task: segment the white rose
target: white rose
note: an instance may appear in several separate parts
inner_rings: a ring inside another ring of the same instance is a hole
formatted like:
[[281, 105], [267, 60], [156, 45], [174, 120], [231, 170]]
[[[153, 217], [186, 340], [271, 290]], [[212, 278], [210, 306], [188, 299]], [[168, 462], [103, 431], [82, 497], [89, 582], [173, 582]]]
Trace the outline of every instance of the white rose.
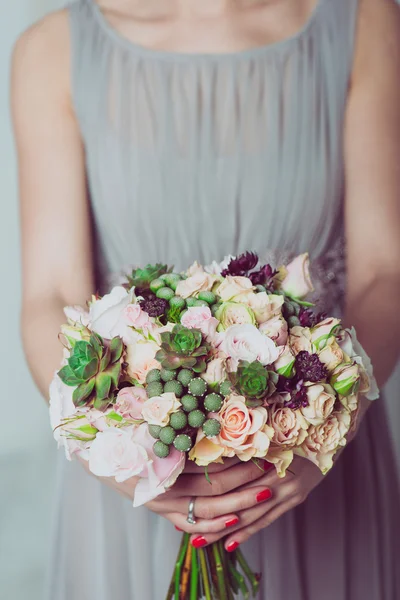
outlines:
[[168, 425], [170, 416], [173, 412], [177, 412], [182, 404], [179, 401], [173, 393], [164, 393], [159, 396], [156, 396], [146, 400], [143, 405], [142, 410], [142, 417], [148, 424], [153, 425], [164, 426]]
[[290, 264], [286, 266], [286, 276], [281, 285], [281, 289], [288, 295], [294, 298], [302, 299], [314, 290], [311, 280], [309, 270], [309, 258], [308, 254], [303, 254], [296, 257]]
[[246, 295], [243, 300], [254, 312], [257, 322], [260, 324], [264, 323], [272, 318], [272, 317], [277, 316], [281, 313], [281, 309], [284, 302], [284, 297], [280, 295], [268, 294], [264, 291], [259, 293], [253, 293]]
[[260, 325], [260, 331], [264, 334], [271, 338], [278, 346], [283, 346], [286, 344], [288, 337], [288, 326], [286, 321], [282, 315], [277, 315]]
[[207, 370], [200, 376], [211, 386], [212, 386], [223, 381], [227, 378], [226, 363], [226, 359], [220, 358], [215, 358], [207, 364]]
[[156, 354], [160, 348], [155, 342], [142, 339], [135, 340], [132, 335], [126, 347], [126, 356], [125, 360], [128, 365], [127, 370], [128, 375], [141, 384], [145, 383], [147, 373], [154, 368], [160, 368], [160, 365], [155, 358]]
[[323, 423], [333, 411], [336, 398], [335, 393], [331, 386], [327, 384], [307, 384], [307, 392], [308, 406], [305, 406], [300, 409], [303, 415], [308, 422], [313, 425], [319, 425]]
[[104, 338], [111, 339], [116, 336], [121, 336], [124, 340], [129, 334], [129, 330], [125, 316], [125, 309], [132, 301], [132, 292], [128, 292], [123, 286], [118, 286], [113, 288], [111, 292], [98, 300], [95, 300], [91, 303], [89, 313], [89, 328]]
[[228, 268], [229, 265], [231, 261], [234, 257], [231, 255], [229, 255], [225, 257], [221, 263], [216, 263], [218, 262], [214, 261], [209, 265], [207, 265], [204, 269], [207, 273], [215, 275], [220, 276], [223, 271]]
[[215, 293], [220, 297], [222, 301], [226, 302], [235, 299], [240, 302], [242, 294], [246, 294], [255, 289], [250, 279], [246, 277], [238, 276], [227, 276], [223, 281], [218, 287]]
[[276, 361], [279, 356], [279, 350], [271, 339], [266, 336], [259, 331], [255, 325], [248, 324], [242, 325], [234, 325], [220, 335], [220, 348], [231, 360], [231, 370], [236, 371], [240, 360], [251, 362], [258, 360], [264, 365], [268, 365]]

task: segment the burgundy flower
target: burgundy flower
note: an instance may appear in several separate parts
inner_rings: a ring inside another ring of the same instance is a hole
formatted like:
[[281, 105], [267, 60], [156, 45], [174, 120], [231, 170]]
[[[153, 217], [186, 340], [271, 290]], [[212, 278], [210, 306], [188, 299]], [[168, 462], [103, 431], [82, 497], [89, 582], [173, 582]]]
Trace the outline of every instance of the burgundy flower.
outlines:
[[269, 264], [263, 266], [258, 270], [251, 273], [249, 277], [254, 285], [263, 285], [267, 287], [270, 281], [275, 274], [276, 273]]
[[144, 298], [139, 301], [141, 308], [151, 317], [160, 317], [165, 314], [169, 306], [168, 302], [164, 299], [159, 298], [154, 294], [148, 290], [135, 290], [137, 296], [141, 296]]
[[317, 354], [311, 354], [306, 351], [300, 351], [296, 357], [295, 362], [296, 373], [297, 377], [309, 382], [318, 382], [324, 380], [328, 374], [326, 368], [320, 360]]
[[290, 394], [290, 398], [286, 401], [285, 400], [284, 406], [296, 410], [302, 407], [306, 407], [309, 404], [307, 395], [307, 391], [305, 386], [303, 380], [299, 380], [295, 377], [291, 379], [288, 379], [281, 376], [279, 380], [277, 388], [280, 393], [285, 392]]
[[247, 276], [248, 273], [257, 266], [258, 262], [258, 257], [256, 253], [251, 252], [247, 252], [237, 257], [232, 259], [231, 260], [227, 268], [222, 272], [222, 276], [225, 277], [229, 275], [232, 276]]
[[322, 321], [326, 318], [326, 313], [314, 313], [308, 308], [301, 307], [298, 317], [300, 321], [300, 325], [303, 327], [313, 327]]

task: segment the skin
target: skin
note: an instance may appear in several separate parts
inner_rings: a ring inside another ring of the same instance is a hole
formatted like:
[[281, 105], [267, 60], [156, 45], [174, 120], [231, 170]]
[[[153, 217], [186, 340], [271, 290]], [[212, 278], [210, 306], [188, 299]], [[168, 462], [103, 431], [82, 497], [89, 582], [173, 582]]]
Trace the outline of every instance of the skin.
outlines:
[[[71, 102], [68, 19], [64, 10], [47, 17], [24, 33], [15, 46], [12, 69], [12, 108], [19, 163], [22, 243], [23, 297], [21, 324], [24, 347], [33, 377], [45, 398], [50, 380], [61, 359], [61, 350], [57, 338], [65, 305], [84, 303], [94, 289], [88, 198], [86, 192], [84, 153], [80, 133]], [[387, 380], [397, 360], [400, 325], [397, 306], [400, 289], [400, 205], [398, 199], [400, 184], [400, 14], [394, 0], [360, 0], [354, 63], [345, 116], [344, 143], [346, 185], [345, 210], [348, 280], [345, 323], [356, 326], [359, 339], [371, 357], [380, 385]], [[302, 27], [315, 7], [317, 0], [201, 0], [150, 0], [104, 0], [102, 7], [105, 17], [125, 36], [148, 47], [181, 52], [232, 52], [277, 41], [292, 35]], [[225, 548], [229, 548], [233, 542], [242, 543], [304, 500], [323, 478], [316, 466], [297, 456], [286, 479], [280, 481], [273, 471], [265, 474], [252, 464], [240, 464], [230, 460], [211, 469], [211, 486], [205, 480], [203, 472], [194, 465], [188, 467], [175, 486], [147, 506], [197, 538], [202, 535], [206, 544], [225, 536]], [[103, 482], [132, 500], [136, 479], [119, 484], [109, 478]], [[197, 526], [189, 526], [185, 520], [190, 496], [196, 496]], [[258, 503], [255, 496], [264, 489], [272, 490], [272, 499]], [[234, 517], [240, 519], [226, 538], [226, 522]], [[390, 315], [390, 327], [386, 326], [382, 315]], [[361, 417], [367, 409], [369, 403], [363, 399]]]

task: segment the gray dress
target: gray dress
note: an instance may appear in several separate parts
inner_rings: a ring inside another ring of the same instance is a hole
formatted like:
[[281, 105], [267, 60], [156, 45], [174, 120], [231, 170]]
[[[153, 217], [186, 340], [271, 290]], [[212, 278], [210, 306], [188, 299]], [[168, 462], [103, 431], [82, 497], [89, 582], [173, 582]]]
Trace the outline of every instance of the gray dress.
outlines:
[[[196, 259], [207, 262], [250, 249], [271, 260], [308, 250], [315, 261], [318, 288], [328, 310], [339, 310], [344, 291], [343, 210], [343, 120], [353, 55], [357, 0], [321, 0], [305, 26], [294, 37], [268, 46], [226, 55], [203, 54], [187, 55], [149, 50], [129, 42], [112, 29], [92, 0], [79, 0], [70, 6], [72, 46], [73, 99], [86, 151], [88, 182], [92, 208], [99, 290], [107, 287], [110, 274], [119, 272], [125, 265], [164, 261], [183, 269]], [[244, 548], [254, 568], [264, 571], [260, 599], [278, 600], [395, 600], [400, 594], [394, 567], [400, 550], [399, 494], [382, 402], [378, 401], [370, 410], [357, 436], [332, 472], [304, 503], [249, 541]], [[79, 465], [60, 459], [59, 500], [49, 587], [50, 600], [164, 600], [180, 537], [169, 522], [143, 508], [133, 509], [130, 503], [84, 472]]]

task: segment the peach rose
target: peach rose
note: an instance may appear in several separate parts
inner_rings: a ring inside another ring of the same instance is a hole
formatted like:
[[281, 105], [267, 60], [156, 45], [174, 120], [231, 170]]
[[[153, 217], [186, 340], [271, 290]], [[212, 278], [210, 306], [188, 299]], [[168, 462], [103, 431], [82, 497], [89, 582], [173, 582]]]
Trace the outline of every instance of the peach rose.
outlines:
[[293, 298], [300, 299], [304, 298], [314, 290], [311, 280], [309, 269], [309, 256], [307, 253], [298, 256], [290, 263], [286, 267], [286, 276], [281, 284], [281, 289], [289, 296]]
[[292, 448], [293, 447], [302, 444], [307, 436], [308, 423], [303, 416], [300, 410], [294, 410], [290, 408], [277, 404], [270, 406], [268, 424], [274, 429], [274, 434], [272, 441], [274, 445]]
[[349, 431], [351, 424], [351, 414], [344, 410], [343, 411], [335, 412], [330, 415], [326, 421], [319, 425], [310, 427], [306, 439], [300, 448], [295, 449], [295, 453], [307, 458], [316, 464], [324, 475], [333, 467], [333, 458], [339, 448], [346, 445], [346, 437]]
[[294, 355], [296, 356], [299, 352], [304, 351], [311, 353], [313, 353], [313, 348], [311, 338], [311, 332], [309, 328], [299, 326], [295, 326], [289, 330], [289, 344]]
[[283, 303], [284, 303], [284, 297], [280, 295], [268, 294], [264, 291], [259, 293], [251, 293], [244, 296], [242, 301], [246, 303], [254, 312], [258, 324], [262, 324], [268, 321], [274, 317], [280, 315]]
[[327, 342], [327, 343], [318, 354], [320, 361], [324, 364], [328, 371], [328, 372], [332, 372], [339, 364], [343, 362], [344, 358], [344, 354], [342, 350], [338, 344], [335, 338], [332, 336]]
[[220, 297], [223, 302], [227, 302], [231, 300], [236, 300], [240, 302], [242, 294], [246, 294], [254, 289], [254, 287], [250, 279], [246, 277], [238, 276], [227, 276], [219, 286], [216, 290], [216, 294]]
[[292, 449], [289, 449], [283, 446], [274, 446], [272, 443], [267, 454], [266, 458], [270, 463], [274, 465], [278, 476], [282, 479], [284, 477], [288, 468], [292, 462], [294, 457], [294, 453]]
[[189, 297], [196, 296], [202, 291], [210, 291], [212, 288], [217, 278], [213, 275], [211, 275], [202, 271], [198, 271], [193, 275], [188, 277], [187, 279], [180, 281], [176, 289], [176, 295], [177, 295], [185, 299]]
[[[269, 425], [265, 424], [261, 429], [248, 437], [246, 444], [236, 449], [236, 455], [241, 461], [246, 462], [254, 458], [263, 458], [267, 455], [270, 445], [271, 440], [274, 434], [274, 430]], [[260, 407], [262, 411], [265, 410]]]
[[286, 321], [282, 315], [277, 315], [260, 325], [259, 330], [270, 338], [275, 342], [277, 346], [283, 346], [286, 344], [288, 337], [288, 326]]
[[128, 364], [127, 371], [128, 375], [139, 383], [144, 384], [146, 380], [146, 376], [149, 371], [155, 368], [160, 368], [160, 365], [155, 358], [157, 351], [161, 348], [154, 342], [141, 339], [132, 339], [132, 342], [127, 344], [126, 349], [126, 363]]
[[164, 426], [168, 425], [170, 415], [173, 413], [178, 411], [181, 405], [180, 401], [176, 397], [174, 393], [162, 393], [161, 395], [150, 398], [145, 401], [142, 410], [142, 417], [148, 424], [153, 425]]
[[224, 447], [218, 443], [218, 437], [212, 438], [212, 440], [207, 438], [201, 429], [199, 429], [197, 435], [196, 441], [189, 454], [189, 458], [199, 466], [207, 466], [212, 463], [223, 463]]
[[219, 435], [219, 440], [221, 444], [229, 449], [233, 449], [233, 453], [237, 454], [244, 450], [249, 442], [249, 437], [254, 435], [257, 432], [263, 429], [266, 424], [267, 418], [267, 412], [265, 408], [259, 407], [252, 409], [247, 407], [245, 403], [246, 399], [242, 396], [231, 394], [225, 401], [219, 413], [218, 417], [221, 424], [221, 431]]
[[192, 329], [192, 328], [199, 329], [209, 342], [215, 337], [218, 321], [214, 316], [213, 318], [210, 308], [205, 306], [200, 306], [198, 307], [191, 307], [186, 310], [181, 319], [181, 324], [185, 327]]
[[119, 391], [114, 408], [116, 412], [126, 419], [142, 420], [142, 410], [144, 403], [148, 398], [145, 389], [137, 386], [132, 387], [125, 387]]
[[300, 409], [307, 422], [313, 425], [318, 425], [324, 422], [333, 411], [336, 399], [335, 393], [332, 387], [327, 384], [307, 384], [307, 398], [309, 403], [308, 406], [303, 407]]

